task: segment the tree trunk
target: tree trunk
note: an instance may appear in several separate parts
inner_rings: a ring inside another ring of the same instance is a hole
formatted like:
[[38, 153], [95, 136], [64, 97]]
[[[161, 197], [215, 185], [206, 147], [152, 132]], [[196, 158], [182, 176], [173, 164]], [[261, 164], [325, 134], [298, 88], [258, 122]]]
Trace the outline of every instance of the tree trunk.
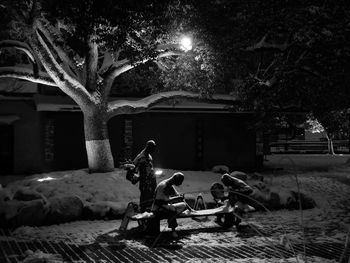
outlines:
[[333, 155], [335, 155], [333, 143], [332, 137], [331, 136], [327, 134], [328, 146], [328, 154]]
[[89, 172], [108, 172], [114, 170], [114, 162], [111, 150], [110, 143], [108, 135], [108, 131], [106, 114], [102, 112], [94, 113], [84, 113], [84, 126], [86, 146], [88, 161]]

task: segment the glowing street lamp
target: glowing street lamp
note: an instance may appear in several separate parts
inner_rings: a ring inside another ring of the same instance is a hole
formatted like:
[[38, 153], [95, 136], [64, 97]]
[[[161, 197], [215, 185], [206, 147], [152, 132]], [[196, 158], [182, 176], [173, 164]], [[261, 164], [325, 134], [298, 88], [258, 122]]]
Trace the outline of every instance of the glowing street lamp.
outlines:
[[184, 36], [186, 37], [182, 37], [180, 41], [180, 48], [184, 51], [186, 52], [192, 49], [192, 39], [190, 37]]

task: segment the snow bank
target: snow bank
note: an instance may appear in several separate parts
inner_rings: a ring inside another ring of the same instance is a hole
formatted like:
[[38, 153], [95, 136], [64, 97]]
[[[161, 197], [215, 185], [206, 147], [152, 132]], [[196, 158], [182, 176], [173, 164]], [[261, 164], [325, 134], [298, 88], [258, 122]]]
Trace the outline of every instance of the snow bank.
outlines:
[[[138, 203], [139, 199], [139, 192], [138, 185], [134, 185], [125, 179], [126, 171], [120, 169], [116, 169], [112, 172], [106, 173], [99, 173], [89, 174], [87, 170], [83, 170], [63, 171], [32, 175], [22, 180], [10, 183], [5, 189], [11, 198], [21, 189], [25, 188], [32, 191], [36, 191], [47, 199], [47, 201], [58, 199], [68, 199], [76, 196], [80, 198], [83, 204], [85, 210], [82, 214], [91, 219], [98, 219], [106, 217], [114, 218], [123, 214], [129, 201]], [[279, 176], [265, 175], [265, 180], [261, 183], [261, 175], [248, 176], [248, 184], [256, 186], [257, 199], [266, 205], [271, 209], [277, 208], [278, 209], [287, 207], [285, 205], [293, 202], [294, 208], [298, 207], [297, 196], [297, 185], [294, 178], [290, 176]], [[185, 193], [185, 197], [189, 199], [194, 200], [197, 195], [201, 193], [206, 203], [213, 203], [213, 199], [210, 192], [210, 186], [215, 182], [220, 182], [221, 178], [221, 174], [216, 173], [209, 171], [181, 171], [185, 174], [185, 179], [182, 185], [178, 187], [180, 192]], [[324, 191], [319, 188], [312, 192], [310, 188], [315, 187], [312, 182], [319, 179], [308, 176], [302, 176], [300, 182], [303, 193], [315, 195], [317, 200], [323, 207], [329, 205], [321, 198]], [[164, 169], [161, 173], [157, 173], [157, 180], [158, 182], [171, 176], [177, 170]], [[322, 178], [328, 182], [324, 183], [331, 185], [331, 179]], [[12, 214], [14, 209], [9, 209]], [[5, 213], [0, 211], [0, 215]]]
[[[4, 205], [0, 209], [0, 221], [2, 216], [6, 220], [4, 224], [14, 228], [20, 225], [41, 225], [42, 223], [37, 224], [32, 220], [27, 224], [20, 218], [22, 206], [28, 210], [25, 214], [38, 214], [40, 211], [31, 203], [38, 203], [32, 199], [41, 199], [50, 205], [50, 209], [41, 212], [47, 219], [54, 218], [58, 220], [46, 220], [47, 224], [68, 222], [68, 219], [78, 218], [99, 219], [109, 217], [114, 218], [123, 214], [129, 202], [139, 202], [139, 192], [138, 185], [134, 185], [125, 179], [126, 171], [119, 169], [115, 169], [115, 171], [107, 173], [98, 173], [90, 174], [85, 170], [64, 171], [33, 175], [21, 180], [8, 184], [6, 188], [2, 189]], [[193, 198], [200, 192], [207, 196], [205, 198], [208, 202], [210, 197], [209, 189], [212, 182], [220, 180], [220, 175], [210, 172], [199, 172], [185, 171], [186, 180], [178, 190], [186, 194], [186, 198]], [[159, 181], [169, 177], [176, 171], [174, 170], [165, 170], [158, 174], [157, 180]], [[79, 201], [77, 197], [82, 201], [82, 206], [85, 208], [80, 213]], [[59, 211], [66, 213], [58, 217]], [[75, 202], [67, 202], [67, 200], [75, 200]], [[78, 213], [67, 213], [70, 211], [75, 211]], [[17, 200], [8, 200], [8, 196], [11, 199]]]
[[[125, 177], [126, 171], [115, 168], [115, 171], [107, 173], [98, 173], [90, 174], [85, 170], [55, 172], [33, 175], [22, 180], [11, 183], [5, 189], [13, 196], [16, 191], [23, 187], [27, 187], [37, 191], [42, 194], [47, 198], [68, 196], [75, 195], [79, 196], [84, 202], [94, 203], [104, 201], [110, 201], [119, 203], [126, 207], [127, 203], [131, 201], [138, 202], [139, 198], [139, 192], [138, 185], [132, 185]], [[183, 193], [193, 194], [202, 193], [211, 199], [209, 191], [211, 184], [216, 181], [220, 181], [221, 175], [212, 172], [184, 171], [185, 177], [184, 184], [178, 188]], [[177, 171], [174, 170], [162, 170], [162, 174], [157, 176], [157, 182], [169, 177]]]
[[127, 197], [133, 196], [133, 200], [137, 200], [138, 191], [135, 191], [135, 187], [125, 180], [124, 171], [118, 170], [108, 173], [94, 174], [90, 174], [85, 170], [79, 170], [75, 171], [53, 172], [50, 173], [34, 175], [22, 180], [11, 183], [5, 188], [13, 194], [22, 187], [28, 187], [39, 192], [47, 198], [75, 195], [79, 196], [84, 201], [94, 202], [101, 201], [115, 201], [117, 202], [124, 201], [126, 196]]

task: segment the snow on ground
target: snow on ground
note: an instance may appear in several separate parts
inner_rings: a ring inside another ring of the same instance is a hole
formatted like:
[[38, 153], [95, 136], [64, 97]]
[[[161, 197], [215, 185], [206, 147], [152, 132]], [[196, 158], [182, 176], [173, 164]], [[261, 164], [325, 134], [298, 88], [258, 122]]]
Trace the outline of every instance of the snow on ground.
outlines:
[[[259, 225], [259, 221], [263, 221], [261, 217], [268, 217], [270, 227], [277, 232], [281, 232], [282, 228], [280, 223], [289, 222], [290, 227], [287, 232], [290, 239], [297, 240], [310, 239], [310, 241], [324, 242], [327, 241], [344, 243], [347, 235], [350, 231], [350, 166], [347, 162], [349, 155], [338, 155], [334, 156], [328, 155], [271, 155], [267, 163], [267, 167], [272, 168], [283, 168], [283, 170], [273, 170], [264, 174], [267, 181], [271, 183], [272, 187], [285, 187], [297, 189], [297, 181], [302, 192], [306, 193], [316, 201], [317, 207], [313, 209], [300, 211], [274, 211], [270, 213], [254, 216], [255, 223]], [[315, 234], [308, 238], [309, 232], [315, 232]], [[295, 222], [295, 228], [291, 230], [292, 222]], [[299, 227], [302, 223], [303, 228]]]
[[21, 187], [28, 187], [41, 193], [48, 198], [56, 196], [60, 196], [75, 195], [79, 196], [82, 200], [90, 202], [107, 201], [124, 202], [126, 198], [130, 198], [130, 201], [137, 200], [138, 190], [124, 179], [124, 173], [121, 169], [114, 172], [97, 174], [90, 174], [85, 170], [74, 170], [72, 171], [68, 171], [52, 172], [44, 174], [37, 174], [9, 184], [6, 188], [13, 194]]
[[77, 221], [56, 225], [36, 227], [23, 226], [16, 229], [12, 234], [13, 237], [9, 237], [18, 240], [41, 240], [54, 241], [73, 242], [77, 244], [85, 245], [94, 243], [98, 237], [114, 231], [119, 228], [120, 224], [120, 220], [95, 220], [93, 221]]
[[[109, 201], [117, 202], [120, 206], [120, 210], [124, 211], [128, 203], [132, 201], [138, 202], [139, 198], [139, 194], [138, 185], [132, 185], [129, 181], [125, 179], [125, 171], [120, 169], [115, 169], [115, 171], [107, 173], [98, 173], [90, 174], [85, 170], [78, 170], [54, 172], [33, 175], [25, 178], [8, 184], [5, 188], [13, 195], [20, 187], [28, 187], [41, 193], [46, 197], [77, 195], [84, 201], [90, 202]], [[183, 171], [186, 178], [182, 186], [179, 187], [179, 191], [191, 195], [195, 195], [202, 192], [208, 199], [210, 194], [209, 189], [212, 183], [216, 181], [220, 181], [221, 175], [212, 172], [194, 171]], [[169, 177], [177, 171], [174, 170], [163, 170], [162, 174], [157, 176], [157, 182]]]
[[[185, 245], [206, 244], [212, 246], [218, 245], [224, 240], [232, 245], [249, 244], [261, 244], [275, 242], [286, 245], [290, 242], [299, 242], [305, 239], [314, 242], [336, 242], [344, 244], [347, 235], [350, 230], [350, 166], [345, 164], [346, 160], [343, 156], [338, 159], [332, 157], [318, 156], [306, 157], [310, 162], [310, 167], [307, 167], [307, 162], [299, 156], [295, 157], [290, 156], [280, 159], [276, 156], [269, 156], [268, 168], [283, 167], [283, 163], [293, 163], [286, 159], [290, 157], [297, 166], [287, 165], [285, 170], [270, 170], [263, 173], [269, 186], [274, 190], [283, 189], [297, 189], [296, 177], [301, 189], [316, 200], [317, 208], [301, 211], [296, 210], [292, 211], [287, 210], [267, 212], [253, 212], [244, 222], [262, 233], [244, 236], [235, 231], [202, 231], [215, 227], [212, 218], [202, 222], [197, 222], [190, 219], [179, 220], [180, 226], [179, 231], [190, 229], [190, 233], [181, 238], [181, 242]], [[125, 180], [125, 171], [117, 169], [113, 172], [104, 174], [88, 174], [85, 170], [58, 172], [30, 176], [23, 180], [11, 183], [7, 188], [13, 193], [19, 186], [29, 186], [48, 196], [77, 194], [86, 201], [92, 202], [106, 200], [119, 202], [121, 208], [126, 206], [129, 201], [138, 201], [139, 195], [138, 187]], [[36, 227], [21, 227], [12, 232], [15, 239], [37, 239], [71, 241], [81, 244], [106, 241], [110, 239], [121, 238], [117, 230], [120, 224], [120, 220], [113, 220], [107, 221], [98, 220], [94, 221], [78, 221], [59, 225]], [[211, 197], [208, 190], [213, 182], [220, 181], [220, 175], [211, 172], [193, 171], [182, 171], [185, 175], [185, 181], [179, 190], [184, 193], [196, 195], [202, 191], [205, 201], [210, 201]], [[142, 240], [131, 239], [122, 240], [126, 245], [139, 246], [144, 246]], [[175, 170], [163, 170], [163, 174], [158, 177], [158, 182], [172, 175]], [[275, 260], [255, 261], [246, 259], [241, 263], [252, 262], [276, 263], [281, 261]], [[313, 258], [307, 262], [333, 262]], [[166, 222], [162, 220], [161, 231], [167, 230]], [[43, 181], [37, 181], [49, 177], [54, 179]], [[135, 227], [137, 223], [133, 222], [130, 227]], [[294, 258], [286, 262], [296, 262]], [[298, 161], [302, 164], [298, 170]]]
[[52, 254], [41, 252], [43, 251], [38, 250], [34, 252], [30, 250], [29, 249], [26, 253], [27, 255], [21, 263], [38, 263], [42, 262], [53, 263], [64, 263], [64, 261], [61, 255], [56, 254]]
[[220, 263], [218, 262], [227, 263], [308, 263], [335, 263], [338, 261], [332, 260], [328, 260], [323, 258], [315, 257], [307, 257], [305, 258], [301, 257], [297, 258], [299, 259], [295, 258], [277, 259], [276, 258], [268, 259], [236, 259], [232, 260], [214, 259], [208, 259], [210, 260], [202, 259], [193, 259], [186, 262], [190, 263]]
[[341, 166], [347, 163], [350, 157], [350, 154], [339, 154], [335, 155], [321, 154], [274, 154], [268, 156], [266, 162], [263, 163], [266, 168], [272, 168], [274, 169], [279, 168], [283, 168], [284, 171], [294, 171], [296, 170], [305, 172], [306, 171], [326, 171], [334, 167]]

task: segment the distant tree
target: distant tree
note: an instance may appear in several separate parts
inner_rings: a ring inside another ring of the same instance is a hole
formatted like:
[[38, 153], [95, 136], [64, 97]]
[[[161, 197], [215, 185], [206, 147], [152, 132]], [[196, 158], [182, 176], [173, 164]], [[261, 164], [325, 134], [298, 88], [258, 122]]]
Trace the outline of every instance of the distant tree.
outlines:
[[333, 155], [335, 154], [332, 140], [330, 136], [328, 136], [328, 134], [321, 123], [313, 116], [312, 115], [308, 115], [308, 117], [306, 121], [306, 128], [305, 130], [312, 133], [319, 133], [326, 132], [327, 139], [328, 141], [328, 153]]
[[267, 0], [242, 1], [237, 0], [204, 0], [197, 4], [197, 8], [206, 19], [202, 21], [202, 25], [206, 28], [209, 36], [207, 43], [219, 54], [215, 55], [219, 60], [221, 74], [226, 91], [239, 96], [243, 103], [242, 108], [256, 111], [260, 116], [275, 118], [273, 112], [319, 112], [322, 107], [329, 111], [347, 108], [350, 100], [350, 2], [345, 0], [333, 1], [317, 1], [313, 0], [297, 1], [283, 0], [279, 1]]
[[51, 86], [58, 87], [78, 104], [84, 116], [84, 125], [87, 154], [90, 171], [97, 171], [101, 172], [110, 171], [114, 168], [114, 161], [111, 152], [107, 128], [107, 123], [110, 118], [119, 114], [129, 114], [143, 112], [153, 105], [169, 98], [198, 98], [199, 94], [183, 91], [174, 91], [162, 92], [157, 88], [158, 93], [148, 96], [137, 101], [118, 100], [110, 102], [109, 97], [113, 86], [117, 89], [115, 79], [119, 76], [149, 61], [162, 60], [166, 58], [186, 54], [180, 48], [178, 41], [181, 29], [185, 28], [186, 20], [190, 18], [188, 14], [189, 5], [182, 5], [180, 1], [157, 1], [143, 0], [139, 1], [129, 0], [122, 1], [104, 0], [4, 0], [0, 6], [2, 15], [1, 20], [1, 39], [11, 39], [0, 41], [0, 49], [14, 48], [26, 53], [34, 69], [21, 68], [11, 65], [0, 68], [0, 78], [15, 78]]
[[311, 114], [321, 122], [331, 140], [337, 132], [344, 132], [344, 109], [349, 108], [350, 94], [350, 2], [345, 0], [333, 1], [317, 1], [313, 0], [297, 1], [284, 0], [280, 1], [266, 0], [243, 1], [239, 0], [204, 0], [192, 2], [197, 22], [192, 29], [195, 41], [201, 44], [196, 53], [190, 53], [195, 59], [185, 55], [160, 74], [168, 90], [187, 85], [193, 90], [204, 86], [203, 92], [209, 93], [219, 89], [239, 97], [242, 103], [240, 109], [254, 111], [256, 115], [254, 127], [271, 133], [282, 127], [299, 125], [305, 122], [306, 114]]
[[312, 132], [325, 132], [327, 137], [328, 143], [328, 154], [334, 155], [335, 153], [333, 143], [334, 138], [348, 138], [349, 134], [349, 115], [347, 110], [339, 110], [337, 111], [332, 111], [319, 113], [319, 117], [309, 114], [307, 121], [307, 129]]

